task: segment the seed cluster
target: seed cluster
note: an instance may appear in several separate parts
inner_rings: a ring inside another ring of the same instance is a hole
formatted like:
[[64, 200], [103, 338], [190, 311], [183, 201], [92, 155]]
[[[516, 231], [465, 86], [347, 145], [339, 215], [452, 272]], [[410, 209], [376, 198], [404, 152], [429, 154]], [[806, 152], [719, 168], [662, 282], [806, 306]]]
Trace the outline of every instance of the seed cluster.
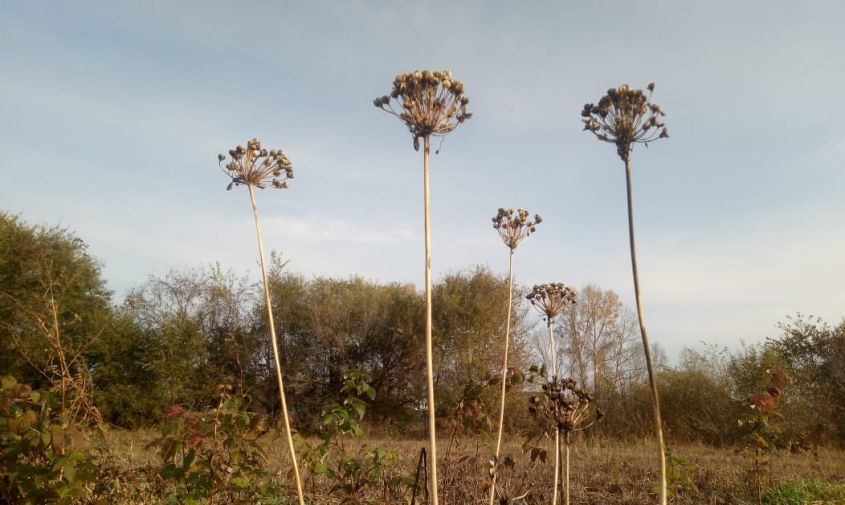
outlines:
[[264, 149], [258, 139], [253, 138], [247, 142], [247, 147], [238, 146], [228, 151], [230, 161], [223, 166], [223, 162], [228, 158], [222, 153], [218, 155], [218, 161], [231, 181], [226, 189], [229, 190], [234, 186], [244, 184], [260, 188], [270, 187], [284, 189], [288, 187], [288, 179], [293, 179], [293, 171], [292, 164], [281, 149]]
[[415, 149], [419, 150], [419, 139], [430, 136], [444, 136], [473, 115], [465, 110], [469, 100], [464, 94], [464, 83], [453, 79], [450, 71], [431, 71], [427, 70], [404, 73], [396, 76], [391, 94], [374, 99], [374, 105], [396, 116], [407, 125], [413, 137]]
[[617, 153], [626, 162], [635, 143], [647, 144], [658, 139], [669, 137], [667, 128], [660, 118], [665, 115], [658, 105], [650, 102], [655, 83], [650, 83], [647, 88], [648, 96], [642, 90], [630, 88], [624, 84], [616, 88], [608, 89], [607, 94], [600, 99], [597, 105], [591, 103], [585, 104], [581, 114], [585, 130], [590, 131], [600, 140], [613, 143], [617, 146]]
[[535, 232], [535, 226], [542, 222], [542, 218], [539, 214], [535, 214], [533, 221], [530, 218], [530, 213], [524, 209], [509, 209], [499, 208], [496, 216], [492, 218], [493, 226], [499, 233], [503, 241], [511, 250], [515, 250], [519, 243], [531, 234]]
[[544, 316], [549, 323], [568, 306], [576, 303], [576, 295], [574, 290], [566, 286], [562, 283], [549, 283], [533, 286], [531, 291], [526, 297], [540, 314]]
[[560, 379], [554, 378], [542, 387], [542, 393], [534, 395], [529, 399], [529, 412], [545, 426], [566, 434], [587, 429], [604, 416], [602, 411], [596, 407], [592, 409], [594, 397], [592, 392], [585, 390], [579, 389], [575, 380], [570, 378]]

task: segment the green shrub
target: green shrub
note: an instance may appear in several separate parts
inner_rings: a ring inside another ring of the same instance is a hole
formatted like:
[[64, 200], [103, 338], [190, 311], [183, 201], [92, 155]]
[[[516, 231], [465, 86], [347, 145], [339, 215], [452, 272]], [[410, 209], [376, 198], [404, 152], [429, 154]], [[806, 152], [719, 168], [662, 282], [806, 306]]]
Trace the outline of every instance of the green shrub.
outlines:
[[54, 409], [56, 401], [55, 396], [49, 392], [34, 390], [9, 376], [0, 377], [0, 503], [15, 504], [68, 504], [92, 497], [97, 477], [97, 466], [87, 454], [74, 447], [79, 433], [59, 417]]
[[175, 404], [166, 408], [164, 415], [166, 421], [162, 429], [162, 436], [150, 444], [159, 448], [163, 462], [158, 475], [168, 484], [165, 503], [180, 504], [218, 503], [239, 504], [267, 503], [270, 498], [279, 494], [273, 474], [266, 469], [266, 457], [257, 439], [267, 431], [269, 422], [266, 416], [251, 414], [246, 409], [246, 403], [243, 397], [230, 394], [230, 386], [220, 386], [220, 403], [216, 409], [203, 413], [186, 411], [181, 405]]

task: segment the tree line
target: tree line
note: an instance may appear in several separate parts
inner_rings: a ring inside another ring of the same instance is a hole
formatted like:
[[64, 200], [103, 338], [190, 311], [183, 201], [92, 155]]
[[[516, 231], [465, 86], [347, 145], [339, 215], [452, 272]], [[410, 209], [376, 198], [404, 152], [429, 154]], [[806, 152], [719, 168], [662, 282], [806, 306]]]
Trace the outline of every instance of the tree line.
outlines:
[[[0, 375], [11, 375], [35, 387], [52, 389], [61, 395], [71, 416], [128, 428], [158, 423], [166, 406], [177, 404], [199, 410], [214, 406], [219, 384], [231, 385], [250, 399], [250, 409], [275, 414], [278, 408], [262, 290], [253, 279], [213, 264], [151, 276], [119, 300], [107, 289], [99, 264], [79, 237], [64, 228], [31, 225], [5, 212], [0, 215]], [[387, 433], [422, 436], [426, 414], [423, 335], [424, 295], [412, 285], [380, 283], [353, 276], [345, 279], [305, 276], [287, 270], [281, 255], [273, 255], [269, 271], [276, 328], [293, 420], [298, 431], [317, 431], [324, 407], [338, 398], [345, 374], [352, 369], [367, 373], [376, 392], [367, 418]], [[729, 349], [707, 346], [686, 350], [671, 364], [657, 347], [655, 352], [665, 428], [670, 442], [697, 441], [718, 445], [734, 443], [744, 434], [736, 422], [749, 407], [747, 398], [765, 388], [769, 370], [781, 370], [792, 379], [781, 403], [789, 440], [808, 444], [845, 442], [845, 321], [834, 325], [799, 314], [781, 324], [779, 334], [762, 343]], [[470, 412], [482, 429], [491, 421], [485, 416], [495, 411], [507, 296], [507, 277], [478, 266], [443, 276], [433, 285], [433, 328], [438, 419], [443, 423]], [[555, 321], [559, 365], [564, 373], [593, 391], [604, 416], [590, 437], [648, 437], [650, 409], [647, 378], [634, 315], [613, 291], [587, 284], [577, 290], [578, 302]], [[525, 300], [526, 287], [518, 287], [512, 314], [513, 355], [509, 366], [523, 374], [549, 360], [543, 332]], [[532, 387], [528, 382], [510, 387], [508, 429], [515, 432], [530, 422], [525, 404]]]

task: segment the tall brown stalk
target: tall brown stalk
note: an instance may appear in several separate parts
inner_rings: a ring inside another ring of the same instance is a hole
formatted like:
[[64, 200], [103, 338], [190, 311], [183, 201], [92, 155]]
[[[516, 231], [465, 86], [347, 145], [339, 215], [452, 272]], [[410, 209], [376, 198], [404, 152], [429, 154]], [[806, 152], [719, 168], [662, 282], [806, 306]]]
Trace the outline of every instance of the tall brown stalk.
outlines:
[[[557, 360], [557, 352], [554, 340], [553, 325], [554, 318], [558, 315], [568, 306], [576, 303], [575, 291], [561, 283], [552, 283], [548, 284], [535, 285], [526, 297], [546, 321], [549, 340], [549, 349], [552, 368], [552, 375], [550, 383], [554, 384], [558, 381]], [[552, 505], [557, 505], [559, 489], [561, 445], [560, 440], [560, 430], [555, 429], [555, 453], [553, 495]]]
[[660, 118], [665, 115], [658, 105], [650, 102], [654, 84], [652, 83], [647, 86], [648, 96], [641, 90], [632, 89], [625, 85], [609, 89], [596, 105], [587, 103], [581, 113], [585, 130], [592, 132], [600, 140], [615, 144], [619, 155], [625, 164], [630, 252], [637, 311], [650, 385], [660, 466], [659, 499], [660, 505], [667, 505], [667, 486], [665, 448], [657, 385], [645, 323], [645, 318], [642, 304], [635, 244], [630, 157], [634, 144], [638, 143], [647, 144], [656, 140], [669, 137], [668, 131]]
[[492, 218], [493, 226], [498, 232], [509, 252], [508, 297], [504, 343], [498, 427], [495, 455], [493, 462], [492, 477], [488, 504], [493, 505], [496, 494], [497, 471], [499, 464], [503, 429], [508, 373], [509, 347], [512, 312], [513, 278], [513, 257], [518, 244], [535, 231], [535, 226], [543, 221], [539, 214], [535, 214], [534, 221], [530, 220], [528, 211], [524, 209], [518, 209], [515, 215], [513, 209], [499, 208], [496, 216]]
[[280, 358], [271, 301], [270, 289], [266, 269], [262, 234], [255, 196], [254, 188], [264, 189], [266, 187], [284, 189], [288, 187], [288, 180], [293, 178], [292, 164], [281, 150], [271, 150], [263, 149], [259, 140], [251, 139], [246, 148], [239, 146], [229, 151], [230, 161], [225, 165], [221, 164], [228, 158], [222, 154], [218, 154], [218, 160], [225, 173], [232, 179], [227, 189], [240, 184], [246, 185], [252, 206], [259, 251], [261, 269], [270, 335], [275, 365], [275, 369], [286, 436], [292, 463], [299, 505], [305, 505], [302, 482], [295, 450], [289, 417]]
[[437, 453], [436, 440], [436, 410], [434, 386], [432, 329], [431, 264], [429, 186], [430, 136], [443, 137], [472, 115], [465, 110], [469, 99], [463, 95], [463, 82], [452, 79], [451, 71], [426, 71], [406, 72], [395, 77], [391, 94], [374, 99], [374, 105], [398, 117], [409, 129], [412, 135], [415, 149], [419, 151], [419, 139], [423, 139], [424, 146], [423, 155], [424, 217], [425, 243], [425, 296], [426, 302], [425, 319], [425, 333], [429, 435], [430, 496], [432, 505], [438, 505]]

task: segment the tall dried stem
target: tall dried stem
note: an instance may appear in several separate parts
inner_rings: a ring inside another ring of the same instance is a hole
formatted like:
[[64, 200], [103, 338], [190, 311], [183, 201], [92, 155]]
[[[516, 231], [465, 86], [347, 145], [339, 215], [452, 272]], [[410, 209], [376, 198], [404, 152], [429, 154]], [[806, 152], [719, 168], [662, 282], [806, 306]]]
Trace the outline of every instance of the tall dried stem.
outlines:
[[436, 409], [434, 389], [433, 364], [431, 278], [429, 186], [430, 135], [443, 137], [473, 115], [466, 110], [469, 99], [464, 95], [464, 83], [453, 79], [450, 71], [426, 71], [406, 72], [395, 77], [390, 95], [378, 96], [373, 102], [375, 106], [399, 118], [408, 128], [412, 135], [415, 150], [419, 150], [419, 139], [423, 138], [424, 148], [423, 164], [424, 180], [425, 254], [425, 284], [426, 310], [425, 333], [429, 435], [430, 496], [432, 505], [438, 505], [437, 451], [436, 446]]
[[536, 231], [536, 225], [542, 222], [542, 218], [539, 214], [535, 214], [532, 220], [528, 211], [524, 209], [509, 209], [499, 208], [497, 214], [492, 220], [494, 229], [496, 229], [509, 251], [508, 298], [504, 344], [501, 384], [499, 419], [495, 456], [493, 461], [489, 505], [493, 505], [496, 493], [497, 472], [500, 461], [503, 432], [505, 405], [508, 380], [509, 345], [513, 304], [513, 257], [516, 249], [521, 242]]
[[282, 413], [288, 445], [293, 467], [299, 505], [304, 505], [304, 494], [290, 424], [279, 353], [271, 302], [270, 289], [266, 272], [264, 248], [259, 216], [252, 183], [247, 185], [253, 210], [260, 260], [260, 265], [264, 289], [266, 307], [274, 360], [277, 383], [279, 388]]
[[[557, 505], [558, 500], [560, 467], [560, 434], [559, 430], [555, 429], [555, 450], [554, 473], [553, 496], [552, 505]], [[557, 353], [556, 346], [554, 345], [553, 322], [552, 318], [548, 318], [547, 324], [549, 341], [549, 351], [551, 356], [552, 370], [552, 380], [556, 382], [558, 373], [557, 370]]]
[[669, 137], [668, 131], [662, 119], [665, 114], [659, 106], [651, 101], [655, 83], [647, 85], [648, 94], [624, 84], [614, 88], [610, 88], [597, 104], [586, 103], [581, 114], [584, 129], [594, 134], [598, 140], [615, 144], [619, 157], [625, 162], [630, 250], [638, 317], [649, 378], [658, 450], [660, 472], [659, 493], [659, 505], [667, 505], [667, 484], [665, 451], [657, 385], [651, 355], [651, 351], [646, 329], [640, 290], [636, 256], [633, 214], [630, 155], [636, 143], [646, 144]]
[[[262, 189], [267, 188], [284, 189], [288, 188], [288, 180], [293, 178], [293, 170], [291, 162], [281, 149], [267, 149], [262, 147], [261, 141], [255, 138], [247, 142], [246, 147], [238, 146], [228, 151], [228, 157], [222, 153], [218, 155], [218, 162], [221, 168], [231, 180], [227, 188], [229, 190], [236, 186], [246, 185], [252, 206], [259, 251], [260, 262], [271, 341], [286, 437], [291, 458], [299, 505], [304, 505], [303, 487], [294, 445], [286, 399], [279, 352], [271, 301], [260, 222], [254, 191], [256, 187]], [[223, 164], [228, 159], [227, 164]]]
[[565, 471], [563, 480], [564, 484], [564, 505], [570, 505], [570, 488], [569, 484], [570, 480], [570, 442], [571, 436], [569, 432], [567, 432], [565, 437], [564, 450], [564, 455], [565, 463], [564, 465]]
[[[552, 378], [544, 388], [559, 385], [557, 363], [557, 352], [554, 339], [553, 324], [554, 318], [562, 312], [566, 307], [576, 303], [575, 291], [561, 283], [534, 285], [532, 289], [526, 297], [540, 314], [544, 316], [547, 326], [549, 342], [549, 351], [552, 368]], [[561, 453], [560, 434], [556, 412], [557, 406], [546, 410], [547, 414], [551, 413], [555, 436], [555, 449], [554, 480], [552, 505], [557, 505], [558, 499], [560, 475], [560, 457]], [[536, 412], [537, 408], [531, 407]]]
[[429, 195], [430, 191], [429, 180], [429, 165], [430, 147], [429, 136], [424, 136], [423, 168], [424, 182], [424, 223], [425, 245], [425, 335], [427, 382], [427, 393], [429, 432], [429, 451], [430, 455], [429, 462], [431, 479], [430, 490], [431, 504], [438, 505], [437, 466], [436, 421], [436, 410], [434, 388], [433, 349], [432, 336], [432, 303], [431, 270], [430, 221]]
[[494, 463], [496, 466], [494, 467], [489, 498], [489, 504], [493, 505], [495, 500], [497, 473], [495, 470], [498, 466], [500, 455], [503, 432], [507, 379], [509, 349], [510, 333], [512, 313], [513, 275], [513, 261], [514, 249], [509, 249], [509, 256], [508, 295], [507, 313], [506, 317], [505, 338], [503, 357], [502, 375], [497, 438]]
[[655, 425], [655, 434], [658, 448], [660, 469], [659, 498], [660, 505], [667, 505], [667, 486], [665, 450], [661, 414], [657, 384], [653, 364], [650, 345], [645, 324], [645, 319], [641, 296], [636, 253], [633, 214], [632, 189], [632, 180], [630, 166], [630, 158], [626, 156], [625, 163], [629, 236], [631, 261], [637, 311], [647, 369], [648, 373]]

